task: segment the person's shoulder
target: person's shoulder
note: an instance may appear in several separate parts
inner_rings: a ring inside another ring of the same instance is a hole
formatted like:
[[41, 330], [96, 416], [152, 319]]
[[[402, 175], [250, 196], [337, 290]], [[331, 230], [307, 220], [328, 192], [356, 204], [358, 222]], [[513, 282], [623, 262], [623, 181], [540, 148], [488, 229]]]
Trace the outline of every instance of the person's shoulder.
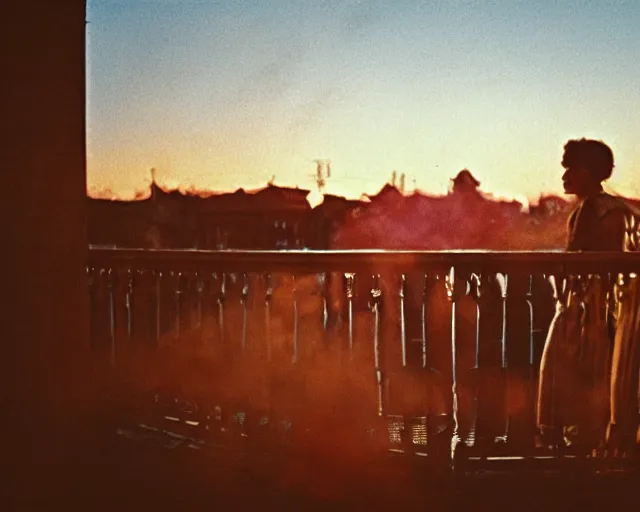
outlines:
[[613, 212], [615, 217], [623, 215], [629, 212], [629, 207], [625, 201], [620, 198], [603, 192], [600, 194], [589, 199], [589, 205], [593, 210], [596, 215], [596, 217], [600, 219]]

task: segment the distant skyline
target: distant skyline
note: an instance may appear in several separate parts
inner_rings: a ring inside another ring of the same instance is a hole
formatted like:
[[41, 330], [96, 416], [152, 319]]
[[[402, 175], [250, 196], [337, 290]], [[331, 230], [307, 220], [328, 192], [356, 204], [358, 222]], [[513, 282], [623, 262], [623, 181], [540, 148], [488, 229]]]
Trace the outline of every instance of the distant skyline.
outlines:
[[618, 193], [640, 197], [640, 11], [639, 1], [591, 2], [458, 1], [270, 0], [87, 0], [87, 132], [89, 192], [108, 188], [125, 200], [148, 186], [152, 166], [164, 186], [223, 191], [264, 186], [274, 175], [276, 185], [314, 188], [315, 158], [331, 159], [332, 174], [326, 192], [353, 197], [376, 192], [390, 179], [393, 171], [406, 174], [406, 189], [443, 193], [457, 172], [466, 167], [481, 181], [481, 189], [503, 197], [536, 197], [545, 192], [561, 193], [561, 153], [567, 139], [585, 136], [604, 140], [614, 150], [617, 165], [609, 185]]

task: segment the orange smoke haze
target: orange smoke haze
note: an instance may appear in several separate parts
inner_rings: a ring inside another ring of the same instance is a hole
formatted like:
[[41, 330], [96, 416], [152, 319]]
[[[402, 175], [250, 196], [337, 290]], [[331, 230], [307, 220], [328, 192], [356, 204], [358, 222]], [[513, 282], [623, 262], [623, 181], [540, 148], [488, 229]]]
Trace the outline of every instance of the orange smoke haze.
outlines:
[[[326, 499], [353, 493], [353, 476], [390, 490], [409, 483], [402, 474], [377, 470], [372, 461], [389, 446], [386, 415], [403, 415], [407, 418], [431, 415], [451, 417], [451, 306], [442, 283], [431, 289], [427, 301], [427, 367], [423, 368], [421, 344], [415, 341], [420, 327], [419, 313], [424, 285], [420, 273], [409, 277], [406, 295], [408, 366], [403, 368], [400, 335], [399, 275], [381, 276], [380, 352], [383, 383], [380, 389], [376, 379], [374, 351], [374, 317], [368, 305], [372, 283], [364, 269], [355, 289], [353, 351], [350, 347], [346, 299], [338, 273], [329, 288], [330, 322], [325, 331], [321, 315], [323, 302], [316, 276], [300, 276], [272, 275], [273, 294], [268, 307], [265, 301], [266, 285], [262, 276], [252, 275], [246, 307], [246, 336], [243, 349], [242, 326], [245, 310], [237, 291], [231, 290], [224, 303], [224, 329], [220, 324], [215, 301], [210, 300], [201, 329], [182, 330], [179, 337], [168, 331], [160, 341], [161, 349], [154, 355], [133, 350], [137, 343], [128, 342], [117, 349], [118, 379], [139, 395], [158, 393], [197, 401], [205, 411], [220, 406], [225, 419], [240, 411], [246, 412], [247, 443], [255, 439], [258, 419], [267, 416], [272, 424], [288, 419], [292, 424], [287, 444], [288, 462], [276, 470], [281, 487], [305, 487], [305, 491]], [[475, 303], [467, 296], [461, 299], [456, 313], [459, 375], [463, 377], [474, 366], [476, 319]], [[530, 404], [522, 392], [527, 384], [513, 375], [506, 409], [517, 414]], [[477, 391], [461, 377], [458, 389], [460, 404], [466, 404]], [[378, 417], [378, 390], [383, 389], [383, 417]], [[415, 442], [402, 448], [420, 452], [425, 446]], [[186, 301], [182, 310], [184, 315], [193, 310]], [[265, 469], [272, 478], [276, 468]], [[294, 325], [294, 299], [298, 322]], [[495, 409], [504, 398], [497, 395]], [[138, 298], [144, 285], [138, 282]], [[502, 332], [499, 320], [494, 331]], [[298, 332], [297, 350], [293, 333]]]

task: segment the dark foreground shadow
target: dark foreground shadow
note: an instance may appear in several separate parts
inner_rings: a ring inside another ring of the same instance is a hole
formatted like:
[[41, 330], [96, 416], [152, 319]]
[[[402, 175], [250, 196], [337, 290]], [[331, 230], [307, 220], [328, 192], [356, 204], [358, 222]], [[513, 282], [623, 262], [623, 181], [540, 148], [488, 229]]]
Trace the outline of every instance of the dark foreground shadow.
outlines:
[[100, 436], [68, 448], [55, 464], [37, 466], [35, 461], [31, 478], [12, 489], [12, 495], [4, 500], [4, 510], [154, 510], [217, 510], [228, 507], [237, 510], [395, 510], [400, 509], [431, 510], [593, 510], [614, 504], [636, 511], [640, 505], [640, 475], [631, 473], [584, 477], [576, 474], [536, 474], [512, 473], [476, 475], [455, 486], [449, 479], [432, 475], [423, 462], [392, 457], [362, 466], [344, 465], [339, 460], [290, 454], [280, 457], [205, 456], [196, 450], [174, 450], [137, 444], [115, 436]]

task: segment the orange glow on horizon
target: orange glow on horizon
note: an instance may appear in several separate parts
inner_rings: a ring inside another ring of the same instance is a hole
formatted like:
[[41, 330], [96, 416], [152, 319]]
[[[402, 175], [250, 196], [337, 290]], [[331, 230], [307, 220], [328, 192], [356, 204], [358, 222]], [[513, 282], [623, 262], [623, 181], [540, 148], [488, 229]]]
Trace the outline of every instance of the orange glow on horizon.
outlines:
[[[172, 156], [165, 150], [154, 156], [154, 151], [130, 147], [126, 150], [108, 149], [97, 154], [89, 150], [88, 159], [87, 193], [92, 197], [106, 197], [124, 200], [142, 199], [147, 195], [151, 184], [150, 169], [156, 168], [158, 185], [167, 190], [179, 190], [185, 193], [206, 194], [232, 192], [238, 189], [259, 189], [271, 182], [280, 186], [312, 190], [316, 188], [314, 173], [316, 165], [313, 158], [303, 158], [298, 155], [277, 154], [258, 147], [243, 153], [238, 146], [229, 154], [212, 155], [198, 144], [183, 158]], [[474, 166], [463, 157], [449, 158], [450, 165], [425, 163], [421, 167], [416, 163], [427, 158], [404, 158], [405, 166], [393, 166], [394, 156], [386, 156], [386, 162], [374, 156], [360, 158], [356, 151], [341, 159], [332, 158], [332, 176], [326, 180], [324, 190], [326, 194], [358, 199], [364, 194], [375, 195], [386, 183], [390, 183], [393, 170], [406, 175], [405, 192], [410, 193], [415, 191], [431, 195], [445, 195], [449, 189], [451, 180], [462, 168], [468, 168], [481, 183], [480, 190], [497, 198], [534, 204], [541, 195], [563, 195], [561, 176], [563, 171], [559, 163], [562, 147], [560, 143], [551, 155], [531, 155], [531, 162], [544, 161], [543, 171], [525, 170], [528, 160], [522, 161], [522, 170], [516, 170], [516, 166], [503, 169], [504, 162], [523, 158], [506, 149], [500, 157], [478, 157], [479, 164]], [[640, 185], [633, 172], [634, 161], [640, 161], [640, 149], [631, 155], [616, 152], [616, 166], [612, 178], [605, 183], [605, 188], [624, 197], [640, 197]], [[329, 153], [309, 150], [308, 155]]]

